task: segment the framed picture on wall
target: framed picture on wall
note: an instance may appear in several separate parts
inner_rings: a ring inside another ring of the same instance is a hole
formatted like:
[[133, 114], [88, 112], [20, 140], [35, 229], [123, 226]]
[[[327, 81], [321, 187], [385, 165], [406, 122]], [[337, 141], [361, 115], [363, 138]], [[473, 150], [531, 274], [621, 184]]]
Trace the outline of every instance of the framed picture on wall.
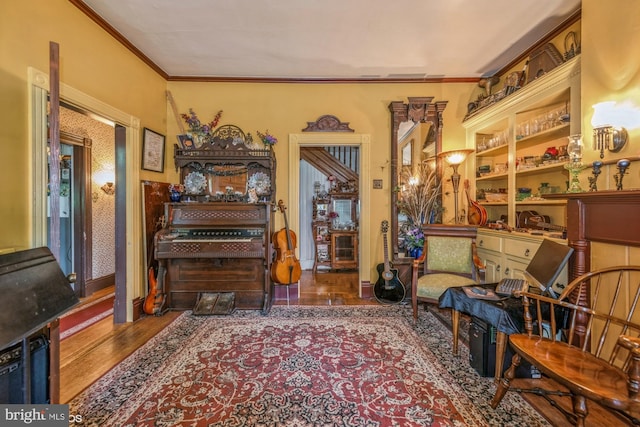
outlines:
[[165, 136], [144, 127], [143, 134], [142, 159], [142, 169], [159, 172], [163, 172], [164, 166]]

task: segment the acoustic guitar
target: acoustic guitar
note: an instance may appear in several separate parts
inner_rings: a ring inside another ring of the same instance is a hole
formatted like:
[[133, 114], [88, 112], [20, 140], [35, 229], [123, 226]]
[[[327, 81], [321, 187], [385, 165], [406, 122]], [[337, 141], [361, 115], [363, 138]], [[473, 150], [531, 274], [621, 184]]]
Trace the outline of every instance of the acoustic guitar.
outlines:
[[374, 293], [376, 300], [383, 304], [393, 304], [401, 302], [405, 298], [406, 292], [405, 286], [399, 278], [397, 269], [392, 269], [389, 261], [388, 252], [387, 236], [388, 226], [388, 221], [384, 220], [381, 225], [381, 230], [383, 234], [384, 258], [384, 263], [378, 264], [377, 269], [379, 277], [374, 287]]
[[486, 209], [476, 201], [472, 200], [469, 194], [469, 181], [467, 178], [464, 182], [465, 191], [468, 203], [468, 223], [471, 225], [477, 225], [482, 226], [487, 224], [488, 219], [488, 215]]
[[278, 207], [284, 216], [285, 223], [285, 227], [279, 231], [275, 232], [272, 237], [272, 241], [273, 245], [276, 250], [276, 258], [271, 267], [271, 278], [275, 283], [287, 285], [298, 282], [301, 276], [301, 265], [295, 254], [296, 240], [296, 236], [294, 232], [289, 229], [287, 217], [285, 212], [286, 208], [282, 200], [279, 200]]

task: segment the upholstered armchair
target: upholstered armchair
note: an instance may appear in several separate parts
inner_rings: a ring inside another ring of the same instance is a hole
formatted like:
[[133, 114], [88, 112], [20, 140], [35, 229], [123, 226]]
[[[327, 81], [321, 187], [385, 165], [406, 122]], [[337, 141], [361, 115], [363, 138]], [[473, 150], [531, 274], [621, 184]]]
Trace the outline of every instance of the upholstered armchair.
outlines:
[[476, 241], [477, 230], [476, 226], [435, 224], [431, 224], [423, 227], [425, 239], [422, 255], [413, 261], [412, 270], [412, 304], [414, 320], [418, 318], [418, 302], [426, 302], [437, 303], [440, 296], [449, 288], [476, 284], [484, 281], [484, 266], [476, 254]]

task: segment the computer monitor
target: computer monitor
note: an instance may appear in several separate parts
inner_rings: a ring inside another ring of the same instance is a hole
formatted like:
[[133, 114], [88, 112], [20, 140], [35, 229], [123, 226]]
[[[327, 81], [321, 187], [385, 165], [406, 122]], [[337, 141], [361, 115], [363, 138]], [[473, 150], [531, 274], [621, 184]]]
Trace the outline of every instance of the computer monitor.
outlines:
[[562, 290], [555, 287], [555, 281], [573, 253], [573, 248], [563, 244], [558, 243], [545, 238], [526, 268], [524, 272], [525, 279], [532, 285], [536, 286], [543, 292], [554, 298], [558, 297]]

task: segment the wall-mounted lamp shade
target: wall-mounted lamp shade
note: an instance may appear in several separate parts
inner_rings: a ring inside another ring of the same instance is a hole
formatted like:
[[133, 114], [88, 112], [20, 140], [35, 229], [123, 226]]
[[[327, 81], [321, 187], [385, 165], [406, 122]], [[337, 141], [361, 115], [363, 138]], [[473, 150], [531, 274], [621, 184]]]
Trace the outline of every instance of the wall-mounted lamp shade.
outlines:
[[94, 184], [100, 187], [109, 182], [114, 183], [115, 179], [115, 174], [113, 170], [100, 170], [93, 173], [93, 180]]
[[618, 103], [614, 101], [606, 101], [593, 105], [594, 113], [592, 117], [591, 123], [594, 128], [609, 126], [616, 128], [634, 129], [640, 126], [640, 109], [629, 102]]
[[608, 102], [603, 102], [593, 105], [594, 112], [591, 121], [591, 123], [594, 128], [603, 127], [613, 127], [616, 120], [615, 111], [615, 101], [606, 101]]

